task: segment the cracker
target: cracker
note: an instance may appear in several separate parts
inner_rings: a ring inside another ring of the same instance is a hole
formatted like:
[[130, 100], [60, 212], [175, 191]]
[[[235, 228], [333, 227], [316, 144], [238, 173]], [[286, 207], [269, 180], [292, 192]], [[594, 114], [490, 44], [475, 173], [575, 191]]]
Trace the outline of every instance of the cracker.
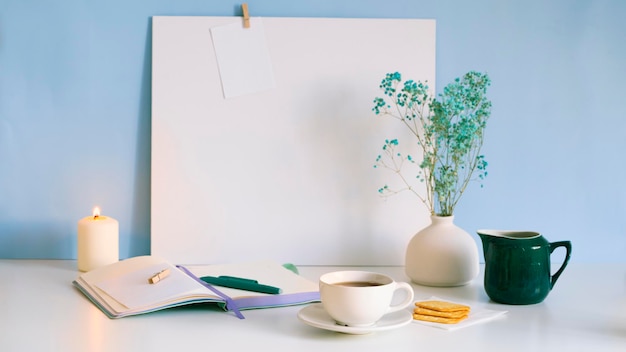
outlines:
[[416, 320], [428, 321], [429, 322], [448, 324], [455, 324], [460, 322], [467, 318], [467, 316], [460, 318], [455, 319], [449, 318], [439, 317], [427, 315], [417, 314], [413, 314], [413, 318]]
[[469, 306], [461, 304], [444, 301], [436, 300], [430, 300], [417, 302], [415, 304], [416, 307], [428, 309], [436, 311], [445, 312], [455, 312], [462, 311], [469, 312], [470, 308]]
[[457, 319], [465, 317], [470, 313], [466, 310], [459, 311], [445, 312], [428, 309], [417, 307], [413, 309], [415, 314], [426, 315], [430, 316], [448, 318], [453, 319]]

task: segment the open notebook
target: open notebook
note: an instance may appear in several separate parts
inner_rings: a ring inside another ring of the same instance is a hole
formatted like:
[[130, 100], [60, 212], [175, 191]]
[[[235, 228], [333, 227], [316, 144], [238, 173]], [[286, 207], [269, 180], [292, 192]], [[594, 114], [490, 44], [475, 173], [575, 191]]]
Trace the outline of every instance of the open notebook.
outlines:
[[[278, 264], [270, 261], [214, 265], [175, 266], [162, 259], [152, 256], [140, 256], [124, 260], [82, 274], [72, 283], [110, 318], [116, 318], [147, 313], [173, 307], [197, 303], [213, 302], [243, 318], [239, 310], [293, 305], [319, 301], [318, 284], [300, 276]], [[198, 278], [204, 276], [232, 276], [253, 279], [263, 284], [278, 287], [283, 291], [279, 294], [267, 294], [209, 285]], [[169, 269], [169, 276], [154, 284], [149, 283], [149, 278], [165, 269]]]

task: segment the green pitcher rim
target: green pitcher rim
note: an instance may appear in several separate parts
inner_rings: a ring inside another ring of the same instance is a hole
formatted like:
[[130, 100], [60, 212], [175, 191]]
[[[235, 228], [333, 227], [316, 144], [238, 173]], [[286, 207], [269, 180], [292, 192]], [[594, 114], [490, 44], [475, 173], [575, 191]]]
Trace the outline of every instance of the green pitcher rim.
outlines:
[[541, 234], [537, 232], [533, 231], [523, 230], [502, 230], [484, 229], [480, 229], [476, 231], [480, 235], [485, 235], [489, 236], [506, 238], [513, 239], [531, 239], [536, 238], [541, 236]]

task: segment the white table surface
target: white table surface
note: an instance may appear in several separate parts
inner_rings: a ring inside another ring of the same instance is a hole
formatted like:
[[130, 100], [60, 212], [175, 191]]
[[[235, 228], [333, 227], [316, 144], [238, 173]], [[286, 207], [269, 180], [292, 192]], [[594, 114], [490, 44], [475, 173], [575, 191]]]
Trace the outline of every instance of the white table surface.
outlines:
[[[115, 320], [109, 319], [70, 283], [78, 274], [75, 261], [47, 260], [0, 260], [0, 351], [189, 351], [193, 350], [270, 351], [477, 351], [626, 351], [626, 264], [570, 264], [546, 300], [539, 304], [527, 306], [500, 305], [489, 301], [482, 284], [482, 274], [469, 285], [455, 288], [436, 288], [413, 285], [417, 298], [439, 297], [468, 302], [474, 307], [509, 311], [502, 318], [454, 331], [449, 331], [413, 323], [397, 329], [364, 335], [348, 335], [310, 327], [297, 319], [297, 313], [303, 306], [244, 311], [245, 321], [215, 308], [185, 307]], [[316, 281], [322, 273], [346, 268], [328, 267], [299, 267], [301, 275]], [[357, 268], [390, 274], [398, 281], [408, 281], [401, 267]]]

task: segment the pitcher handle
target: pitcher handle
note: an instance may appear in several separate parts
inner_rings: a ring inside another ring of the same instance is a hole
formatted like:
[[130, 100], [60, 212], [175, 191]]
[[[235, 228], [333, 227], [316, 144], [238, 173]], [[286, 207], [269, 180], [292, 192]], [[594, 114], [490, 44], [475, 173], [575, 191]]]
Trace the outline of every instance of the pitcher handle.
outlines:
[[553, 288], [560, 275], [561, 275], [568, 263], [570, 259], [571, 253], [571, 241], [557, 241], [559, 242], [550, 243], [550, 254], [552, 254], [555, 249], [559, 247], [566, 247], [566, 253], [564, 261], [561, 266], [558, 270], [551, 278], [551, 288]]

